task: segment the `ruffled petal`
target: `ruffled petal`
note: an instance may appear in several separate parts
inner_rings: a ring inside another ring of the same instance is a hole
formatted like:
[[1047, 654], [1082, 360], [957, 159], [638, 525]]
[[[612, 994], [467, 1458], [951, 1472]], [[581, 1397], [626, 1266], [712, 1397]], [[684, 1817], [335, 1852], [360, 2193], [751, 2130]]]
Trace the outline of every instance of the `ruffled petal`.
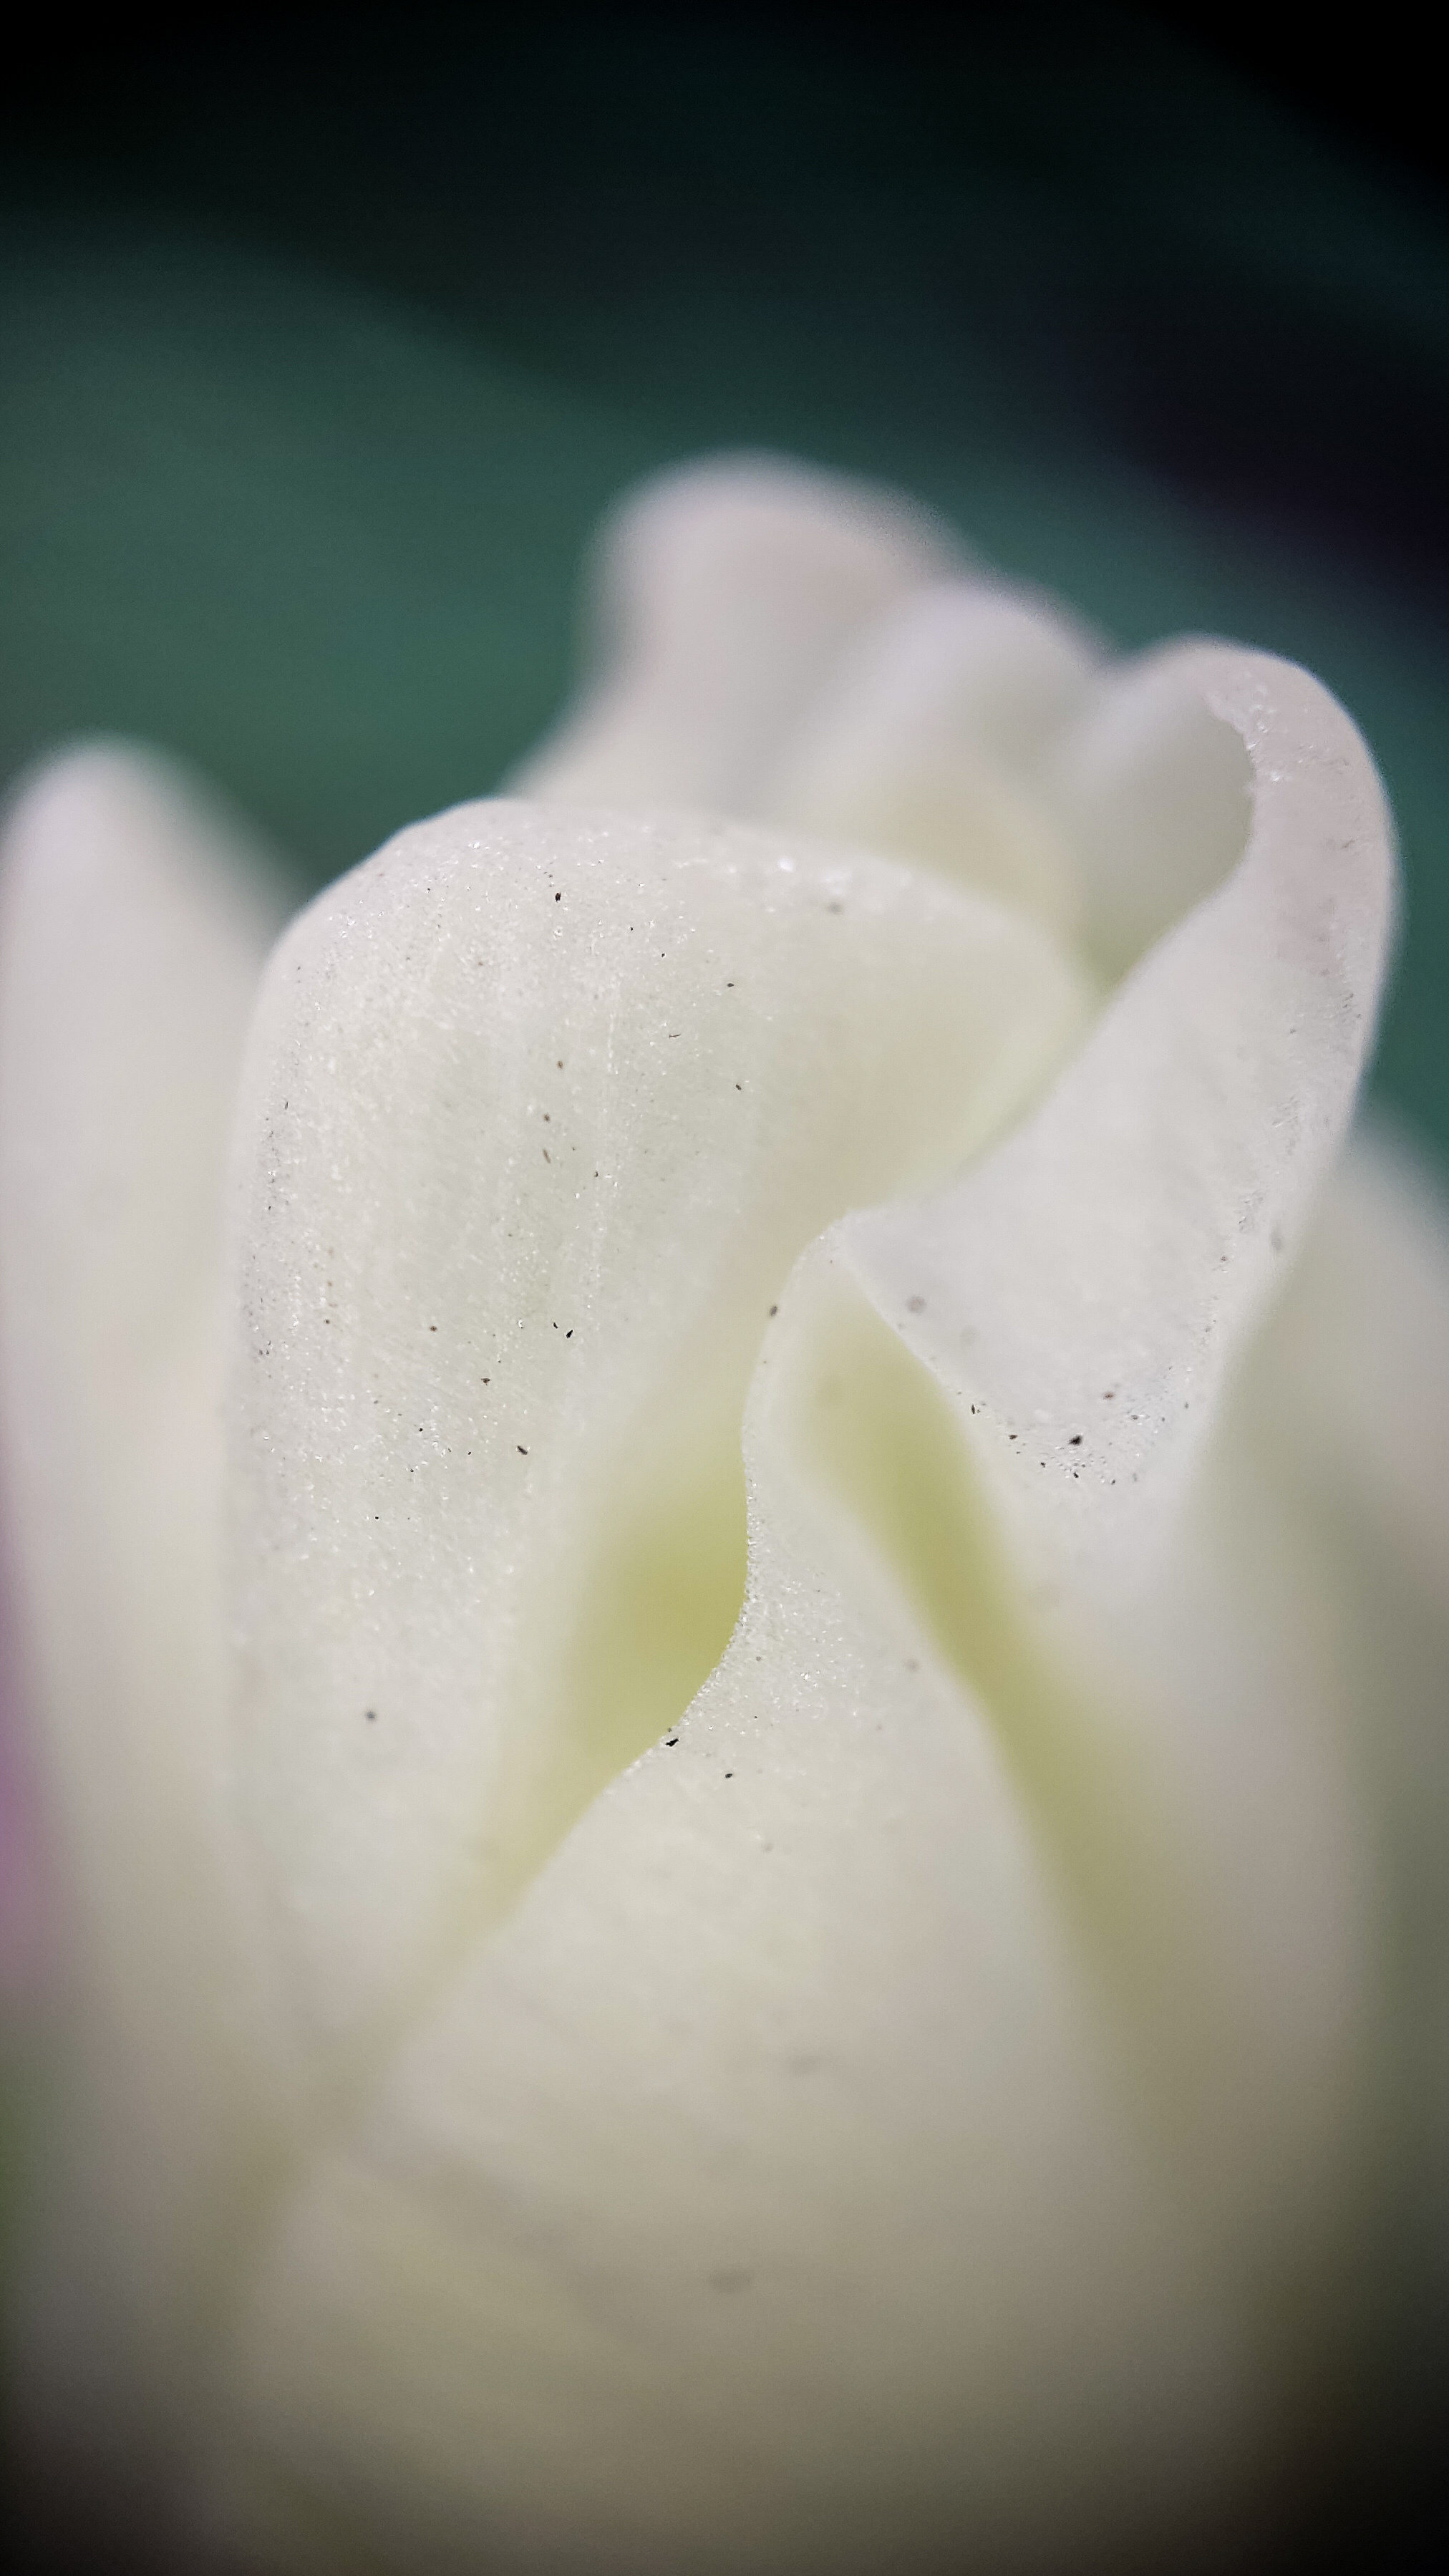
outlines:
[[366, 2110], [339, 2124], [282, 2219], [239, 2325], [226, 2418], [196, 2508], [233, 2545], [326, 2534], [340, 2566], [363, 2542], [380, 2568], [494, 2566], [745, 2571], [978, 2563], [1064, 2549], [1087, 2516], [1097, 2537], [1218, 2496], [1264, 2432], [1266, 2354], [1241, 2289], [1176, 2185], [1113, 2000], [1095, 1974], [984, 1708], [888, 1583], [873, 1548], [833, 1516], [759, 1421], [755, 1424], [750, 1603], [723, 1662], [680, 1725], [605, 1791], [402, 2050]]
[[461, 2565], [482, 2530], [501, 2566], [857, 2567], [942, 2551], [1060, 2553], [1088, 2523], [1104, 2546], [1225, 2505], [1343, 2359], [1355, 2288], [1343, 2260], [1374, 2165], [1375, 1920], [1352, 1768], [1354, 1704], [1320, 1549], [1242, 1464], [1223, 1402], [1343, 1127], [1370, 1029], [1392, 906], [1393, 868], [1378, 785], [1351, 727], [1303, 675], [1244, 656], [1200, 655], [1189, 666], [1212, 714], [1237, 727], [1260, 776], [1253, 843], [1235, 878], [1144, 963], [1032, 1120], [942, 1195], [842, 1218], [807, 1251], [774, 1306], [745, 1415], [751, 1550], [745, 1614], [681, 1722], [589, 1805], [500, 1930], [473, 1943], [370, 2095], [340, 2109], [333, 2136], [281, 2221], [238, 2334], [229, 2421], [205, 2482], [205, 2509], [238, 2532], [294, 2495], [340, 2546], [362, 2530], [385, 2565]]
[[965, 1415], [993, 1505], [1032, 1579], [1105, 1596], [1133, 1588], [1165, 1549], [1230, 1373], [1281, 1282], [1347, 1127], [1372, 1034], [1396, 912], [1392, 827], [1376, 772], [1353, 725], [1319, 684], [1293, 666], [1224, 647], [1187, 647], [1163, 660], [1176, 692], [1245, 753], [1253, 774], [1252, 837], [1235, 873], [1148, 953], [1034, 1119], [958, 1187], [918, 1206], [896, 1205], [853, 1218], [843, 1238], [846, 1256], [876, 1305]]
[[1044, 1081], [1083, 1021], [1078, 979], [1043, 935], [995, 907], [863, 855], [722, 823], [591, 817], [502, 802], [465, 808], [407, 833], [295, 923], [269, 968], [243, 1085], [236, 1233], [242, 1342], [233, 1409], [239, 1767], [302, 2023], [330, 2044], [372, 2046], [522, 1883], [590, 1798], [683, 1710], [725, 1648], [744, 1591], [745, 1511], [739, 1421], [771, 1308], [801, 1247], [840, 1211], [961, 1166]]

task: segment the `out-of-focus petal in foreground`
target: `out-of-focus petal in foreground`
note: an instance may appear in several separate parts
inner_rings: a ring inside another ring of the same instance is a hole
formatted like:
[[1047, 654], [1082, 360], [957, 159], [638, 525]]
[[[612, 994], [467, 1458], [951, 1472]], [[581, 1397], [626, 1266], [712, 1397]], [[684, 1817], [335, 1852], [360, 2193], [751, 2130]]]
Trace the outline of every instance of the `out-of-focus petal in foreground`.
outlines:
[[19, 2372], [23, 2402], [53, 2373], [81, 2450], [145, 2480], [151, 2445], [187, 2422], [191, 2361], [217, 2296], [218, 2226], [268, 2133], [267, 2029], [226, 1803], [228, 1652], [223, 1590], [220, 1257], [227, 1137], [256, 978], [281, 916], [257, 857], [166, 763], [102, 745], [65, 759], [22, 789], [7, 818], [0, 924], [0, 1277], [6, 1525], [20, 1620], [16, 1643], [64, 1939], [62, 2045], [71, 2100], [47, 2157], [48, 2259], [40, 2265]]

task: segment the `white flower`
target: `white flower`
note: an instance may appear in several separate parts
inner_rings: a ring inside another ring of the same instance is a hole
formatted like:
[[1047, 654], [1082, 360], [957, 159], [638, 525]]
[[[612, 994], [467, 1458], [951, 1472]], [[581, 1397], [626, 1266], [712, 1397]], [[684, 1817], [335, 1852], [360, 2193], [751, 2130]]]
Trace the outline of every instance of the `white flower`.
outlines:
[[1449, 1638], [1449, 1240], [1426, 1184], [1381, 1145], [1340, 1150], [1371, 1036], [1394, 903], [1390, 824], [1363, 744], [1314, 680], [1262, 655], [1189, 644], [1114, 670], [1056, 614], [983, 580], [904, 507], [780, 467], [745, 463], [675, 476], [626, 511], [605, 552], [603, 677], [506, 798], [421, 823], [316, 901], [283, 936], [221, 825], [155, 762], [97, 748], [42, 773], [12, 809], [0, 932], [0, 1337], [10, 1521], [68, 1943], [60, 2108], [18, 2338], [37, 2443], [112, 2516], [233, 2568], [843, 2570], [1005, 2560], [1237, 2511], [1309, 2412], [1343, 2396], [1371, 2318], [1387, 2213], [1415, 2265], [1435, 2260], [1445, 2064], [1442, 1675]]

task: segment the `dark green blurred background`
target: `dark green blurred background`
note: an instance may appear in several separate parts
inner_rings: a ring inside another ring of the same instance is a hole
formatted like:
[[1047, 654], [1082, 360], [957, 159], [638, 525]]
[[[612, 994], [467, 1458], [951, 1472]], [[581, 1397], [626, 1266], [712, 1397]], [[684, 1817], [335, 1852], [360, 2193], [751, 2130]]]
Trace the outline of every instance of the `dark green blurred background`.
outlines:
[[1178, 629], [1224, 632], [1305, 659], [1342, 695], [1375, 746], [1399, 811], [1410, 878], [1409, 940], [1382, 1051], [1382, 1084], [1419, 1127], [1449, 1145], [1449, 506], [1449, 210], [1424, 152], [1366, 109], [1368, 74], [1313, 89], [1269, 59], [1256, 23], [1235, 54], [1154, 14], [1030, 10], [846, 27], [826, 15], [593, 16], [504, 29], [485, 11], [250, 13], [186, 34], [57, 35], [9, 88], [0, 176], [0, 772], [94, 728], [144, 736], [191, 756], [263, 822], [311, 886], [420, 813], [485, 789], [553, 712], [570, 674], [577, 560], [596, 513], [621, 483], [676, 455], [741, 441], [894, 479], [940, 506], [998, 565], [1066, 595], [1128, 648]]

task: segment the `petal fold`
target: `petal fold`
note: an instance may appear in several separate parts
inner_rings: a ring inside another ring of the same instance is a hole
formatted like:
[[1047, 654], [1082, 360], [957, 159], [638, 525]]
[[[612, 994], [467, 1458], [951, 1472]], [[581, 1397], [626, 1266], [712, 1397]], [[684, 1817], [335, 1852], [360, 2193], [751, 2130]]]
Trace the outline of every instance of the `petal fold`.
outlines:
[[1053, 946], [1025, 921], [877, 858], [739, 825], [500, 803], [463, 808], [408, 833], [302, 915], [272, 960], [245, 1075], [235, 1217], [241, 1338], [233, 1406], [239, 1766], [303, 2020], [332, 2046], [379, 2034], [517, 1889], [604, 1781], [677, 1719], [725, 1648], [744, 1591], [746, 1514], [739, 1431], [749, 1374], [794, 1258], [840, 1211], [960, 1167], [1043, 1082], [1082, 1024], [1082, 989]]
[[898, 1205], [853, 1217], [842, 1240], [869, 1296], [965, 1413], [992, 1500], [1031, 1579], [1104, 1600], [1128, 1591], [1166, 1545], [1234, 1364], [1281, 1283], [1347, 1125], [1373, 1032], [1396, 908], [1392, 828], [1373, 764], [1349, 719], [1318, 683], [1291, 665], [1221, 647], [1187, 647], [1162, 658], [1176, 694], [1238, 740], [1253, 769], [1253, 818], [1247, 851], [1232, 875], [1146, 954], [1032, 1120], [956, 1187], [916, 1207]]

